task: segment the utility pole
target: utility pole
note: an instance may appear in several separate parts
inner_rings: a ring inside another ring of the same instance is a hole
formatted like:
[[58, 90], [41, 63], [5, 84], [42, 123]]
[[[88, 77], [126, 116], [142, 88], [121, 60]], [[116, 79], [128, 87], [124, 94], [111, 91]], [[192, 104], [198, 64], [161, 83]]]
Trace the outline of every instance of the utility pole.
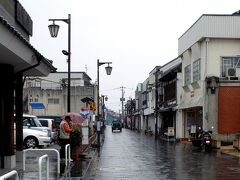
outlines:
[[124, 100], [125, 102], [124, 93], [124, 88], [127, 88], [123, 86], [121, 87], [120, 88], [122, 92], [122, 98], [121, 96], [120, 100], [122, 103], [122, 124], [124, 121]]
[[105, 96], [103, 95], [101, 95], [102, 99], [102, 115], [103, 125], [105, 128], [105, 104], [104, 100]]
[[101, 95], [102, 101], [102, 110], [103, 124], [105, 129], [106, 122], [104, 121], [106, 121], [105, 116], [106, 116], [105, 113], [105, 108], [106, 110], [105, 105], [105, 101], [109, 100], [108, 99], [107, 95]]

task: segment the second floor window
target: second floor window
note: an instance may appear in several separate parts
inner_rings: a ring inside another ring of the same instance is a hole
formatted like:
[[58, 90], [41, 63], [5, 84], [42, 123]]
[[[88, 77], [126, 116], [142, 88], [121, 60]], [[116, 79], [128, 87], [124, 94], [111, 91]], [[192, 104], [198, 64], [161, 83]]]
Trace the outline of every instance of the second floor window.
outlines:
[[48, 98], [48, 104], [59, 104], [59, 99], [57, 98]]
[[200, 65], [200, 59], [196, 60], [193, 64], [193, 82], [200, 80], [200, 67], [201, 63]]
[[222, 64], [221, 77], [225, 77], [228, 76], [227, 71], [229, 68], [240, 68], [240, 57], [222, 57]]
[[175, 100], [176, 98], [176, 81], [175, 79], [170, 81], [166, 83], [165, 82], [164, 89], [164, 101], [168, 101]]
[[141, 105], [146, 106], [147, 106], [147, 93], [145, 91], [142, 95], [142, 98], [143, 104]]
[[184, 70], [184, 85], [187, 85], [191, 83], [191, 65], [189, 65], [185, 67]]

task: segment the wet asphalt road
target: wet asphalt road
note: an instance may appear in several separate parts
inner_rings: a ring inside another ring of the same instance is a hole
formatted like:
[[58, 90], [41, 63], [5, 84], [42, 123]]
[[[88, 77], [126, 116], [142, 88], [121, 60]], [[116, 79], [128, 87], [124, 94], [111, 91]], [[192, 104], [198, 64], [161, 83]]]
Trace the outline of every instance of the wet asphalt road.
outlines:
[[111, 127], [107, 127], [105, 131], [105, 140], [100, 152], [100, 156], [96, 158], [93, 162], [88, 175], [85, 179], [108, 180], [133, 180], [169, 179], [207, 179], [205, 180], [214, 179], [221, 180], [240, 179], [240, 162], [239, 158], [234, 157], [216, 152], [206, 153], [188, 144], [166, 142], [161, 140], [154, 141], [154, 136], [149, 137], [131, 130], [125, 129], [121, 132], [111, 132]]

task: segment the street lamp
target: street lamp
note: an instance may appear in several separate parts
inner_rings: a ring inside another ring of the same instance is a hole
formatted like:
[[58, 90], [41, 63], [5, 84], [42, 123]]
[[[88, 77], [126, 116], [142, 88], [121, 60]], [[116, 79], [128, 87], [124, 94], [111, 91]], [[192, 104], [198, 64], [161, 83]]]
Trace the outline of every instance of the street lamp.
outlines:
[[71, 81], [71, 49], [71, 16], [72, 15], [68, 14], [68, 19], [48, 19], [54, 23], [48, 26], [50, 33], [51, 37], [55, 38], [58, 35], [59, 25], [57, 25], [56, 26], [55, 21], [62, 21], [68, 24], [68, 51], [64, 50], [62, 50], [62, 53], [67, 56], [68, 56], [67, 62], [68, 64], [68, 78], [67, 95], [67, 112], [70, 112], [70, 101], [71, 95], [70, 91]]
[[97, 94], [98, 92], [97, 99], [97, 143], [99, 150], [100, 148], [100, 134], [101, 128], [100, 124], [99, 111], [99, 97], [100, 99], [99, 92], [99, 68], [101, 65], [108, 64], [108, 66], [105, 67], [105, 68], [107, 75], [111, 75], [112, 69], [111, 65], [110, 67], [109, 64], [112, 64], [112, 62], [99, 62], [99, 59], [97, 59]]

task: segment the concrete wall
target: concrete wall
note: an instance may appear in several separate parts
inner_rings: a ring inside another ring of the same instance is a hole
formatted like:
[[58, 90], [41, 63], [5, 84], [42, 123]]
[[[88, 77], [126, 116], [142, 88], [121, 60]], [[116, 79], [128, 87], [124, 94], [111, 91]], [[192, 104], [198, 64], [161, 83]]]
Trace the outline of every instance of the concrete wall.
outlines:
[[[189, 50], [185, 51], [182, 55], [182, 78], [178, 77], [181, 81], [180, 87], [182, 87], [181, 91], [179, 90], [180, 93], [179, 106], [180, 109], [193, 107], [196, 106], [203, 106], [203, 91], [204, 81], [205, 63], [205, 55], [203, 50], [204, 46], [204, 41], [201, 43], [195, 43]], [[193, 82], [193, 62], [197, 60], [200, 59], [200, 69], [201, 73], [199, 81]], [[189, 64], [191, 67], [191, 83], [187, 85], [185, 85], [185, 70], [184, 70]]]
[[183, 115], [182, 110], [180, 110], [176, 112], [176, 139], [184, 138], [184, 126]]
[[[184, 124], [182, 110], [177, 110], [176, 113], [176, 139], [179, 139], [184, 137], [184, 132], [183, 134], [184, 128]], [[177, 73], [177, 96], [176, 94], [177, 100], [177, 105], [178, 103], [177, 109], [179, 108], [179, 104], [181, 99], [182, 99], [183, 88], [182, 87], [182, 73]]]
[[[38, 102], [42, 102], [45, 106], [46, 110], [31, 109], [30, 104], [29, 107], [29, 112], [30, 114], [39, 115], [62, 115], [66, 113], [67, 109], [67, 90], [66, 88], [61, 90], [59, 89], [52, 89], [43, 90], [39, 88], [29, 88], [23, 90], [28, 92], [28, 100], [30, 100], [30, 96], [32, 97], [33, 101], [33, 103], [38, 96]], [[82, 98], [87, 97], [93, 97], [93, 90], [94, 86], [78, 86], [76, 87], [71, 87], [71, 111], [79, 113], [82, 107], [86, 106], [85, 105], [81, 100]], [[50, 98], [54, 98], [59, 99], [59, 104], [49, 104], [48, 99]]]
[[[42, 77], [43, 81], [41, 81], [41, 88], [44, 89], [57, 89], [62, 88], [62, 81], [63, 79], [67, 81], [65, 83], [67, 84], [68, 73], [66, 72], [59, 72], [57, 73], [51, 73], [46, 77]], [[71, 75], [71, 86], [84, 86], [84, 81], [83, 72], [72, 72]], [[90, 81], [89, 78], [88, 81]]]
[[240, 55], [240, 40], [238, 39], [210, 39], [208, 45], [208, 71], [207, 75], [213, 75], [219, 77], [220, 77], [221, 73], [221, 57], [226, 56], [236, 56]]

